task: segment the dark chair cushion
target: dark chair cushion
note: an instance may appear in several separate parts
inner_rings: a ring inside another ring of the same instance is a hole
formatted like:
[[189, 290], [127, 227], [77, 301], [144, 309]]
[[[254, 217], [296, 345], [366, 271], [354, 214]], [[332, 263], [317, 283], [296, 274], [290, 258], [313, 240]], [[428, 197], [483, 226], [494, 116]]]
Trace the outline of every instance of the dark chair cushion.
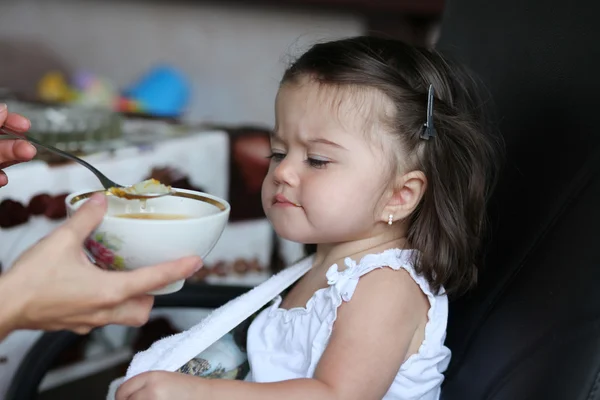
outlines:
[[600, 132], [594, 121], [600, 77], [598, 73], [600, 29], [597, 19], [600, 3], [589, 1], [570, 2], [554, 0], [451, 0], [447, 3], [439, 47], [465, 62], [482, 80], [493, 99], [485, 106], [493, 109], [498, 127], [506, 142], [506, 165], [490, 207], [491, 239], [478, 288], [469, 295], [451, 304], [447, 343], [453, 352], [453, 360], [447, 373], [443, 399], [600, 399], [596, 381], [600, 364], [599, 330], [600, 299], [595, 286], [600, 280], [600, 254], [597, 250], [600, 240]]

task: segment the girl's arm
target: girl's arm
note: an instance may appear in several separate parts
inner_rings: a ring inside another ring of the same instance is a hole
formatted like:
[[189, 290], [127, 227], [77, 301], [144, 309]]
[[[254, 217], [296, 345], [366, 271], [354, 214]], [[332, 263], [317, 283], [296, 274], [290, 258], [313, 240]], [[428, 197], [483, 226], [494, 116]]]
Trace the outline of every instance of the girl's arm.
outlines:
[[299, 379], [270, 383], [257, 383], [223, 380], [208, 380], [180, 374], [155, 372], [143, 374], [131, 379], [122, 386], [117, 394], [117, 400], [130, 400], [143, 399], [150, 400], [193, 399], [296, 400], [312, 399], [325, 400], [358, 400], [381, 399], [390, 387], [401, 365], [406, 358], [409, 347], [417, 329], [425, 323], [424, 317], [429, 307], [428, 300], [405, 270], [394, 271], [388, 268], [382, 268], [369, 273], [361, 279], [351, 301], [340, 306], [330, 341], [316, 369], [314, 379]]

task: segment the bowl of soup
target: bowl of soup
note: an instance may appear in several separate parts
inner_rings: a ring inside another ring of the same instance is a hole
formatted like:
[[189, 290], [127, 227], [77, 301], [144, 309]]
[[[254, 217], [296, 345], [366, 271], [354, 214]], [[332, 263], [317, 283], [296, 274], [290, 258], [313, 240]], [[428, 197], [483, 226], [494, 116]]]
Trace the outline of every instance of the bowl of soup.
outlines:
[[[143, 200], [135, 200], [108, 195], [108, 208], [102, 222], [92, 233], [85, 242], [85, 250], [97, 265], [108, 270], [126, 271], [174, 260], [182, 257], [195, 255], [203, 258], [207, 256], [219, 239], [228, 221], [231, 206], [225, 200], [205, 193], [189, 190], [177, 189], [173, 194], [158, 198]], [[66, 198], [67, 214], [71, 215], [97, 191], [82, 191], [71, 194]], [[181, 280], [151, 293], [156, 295], [176, 292], [183, 287], [185, 281]]]

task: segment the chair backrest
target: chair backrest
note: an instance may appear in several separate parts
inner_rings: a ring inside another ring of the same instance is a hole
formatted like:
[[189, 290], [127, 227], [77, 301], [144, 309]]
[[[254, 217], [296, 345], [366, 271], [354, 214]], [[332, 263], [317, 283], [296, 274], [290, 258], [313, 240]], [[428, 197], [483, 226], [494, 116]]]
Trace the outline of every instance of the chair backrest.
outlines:
[[596, 125], [597, 99], [600, 88], [600, 2], [584, 0], [570, 2], [555, 0], [448, 0], [438, 47], [464, 62], [480, 77], [490, 93], [498, 127], [506, 142], [506, 164], [490, 208], [491, 240], [478, 288], [468, 296], [451, 303], [447, 343], [453, 352], [453, 358], [446, 376], [442, 398], [446, 400], [511, 399], [600, 399], [600, 276], [600, 127]]

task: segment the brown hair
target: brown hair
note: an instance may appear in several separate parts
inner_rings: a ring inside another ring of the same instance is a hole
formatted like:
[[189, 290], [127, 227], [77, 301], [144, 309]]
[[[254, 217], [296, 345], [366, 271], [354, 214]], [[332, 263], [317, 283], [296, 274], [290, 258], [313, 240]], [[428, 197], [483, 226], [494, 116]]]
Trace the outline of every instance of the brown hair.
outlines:
[[[433, 290], [438, 291], [443, 286], [448, 294], [465, 291], [475, 285], [477, 280], [477, 269], [482, 257], [481, 245], [485, 230], [485, 216], [487, 199], [494, 182], [499, 164], [499, 140], [485, 128], [484, 103], [478, 95], [476, 81], [464, 68], [444, 57], [435, 50], [414, 47], [396, 40], [362, 36], [315, 45], [295, 61], [284, 74], [282, 84], [308, 76], [325, 85], [362, 87], [382, 91], [395, 105], [395, 115], [384, 122], [400, 146], [412, 159], [411, 168], [420, 170], [427, 176], [428, 186], [420, 205], [410, 217], [408, 240], [411, 246], [419, 251], [415, 265], [416, 271], [427, 278]], [[428, 87], [432, 84], [435, 92], [433, 120], [438, 136], [425, 140], [421, 138], [426, 115]]]

